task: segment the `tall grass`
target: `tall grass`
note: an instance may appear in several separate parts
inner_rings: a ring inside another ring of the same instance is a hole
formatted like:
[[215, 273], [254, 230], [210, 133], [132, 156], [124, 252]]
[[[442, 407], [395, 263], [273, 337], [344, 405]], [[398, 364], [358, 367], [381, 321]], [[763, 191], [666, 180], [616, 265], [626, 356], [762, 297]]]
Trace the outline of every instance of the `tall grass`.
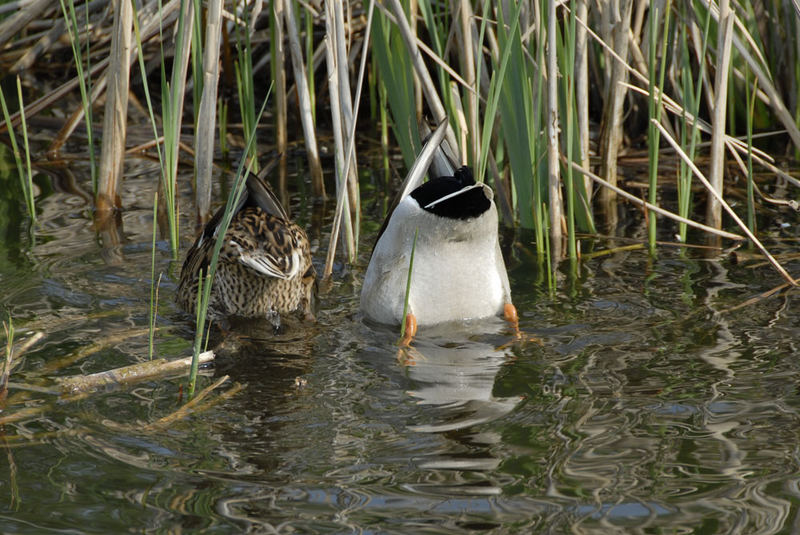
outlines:
[[[60, 0], [62, 10], [68, 31], [78, 78], [87, 139], [92, 185], [92, 191], [97, 194], [97, 173], [94, 137], [92, 122], [91, 79], [86, 73], [90, 71], [90, 40], [86, 40], [86, 71], [83, 65], [83, 55], [81, 51], [79, 35], [79, 29], [74, 0]], [[86, 8], [88, 18], [88, 2]]]
[[154, 193], [153, 208], [153, 226], [151, 250], [151, 269], [150, 278], [151, 282], [150, 295], [149, 330], [148, 343], [149, 359], [153, 360], [154, 352], [155, 330], [158, 309], [158, 291], [160, 283], [160, 275], [157, 283], [155, 276], [156, 254], [157, 222], [158, 192]]
[[[191, 0], [181, 0], [181, 8], [179, 12], [175, 42], [175, 54], [173, 58], [171, 75], [167, 76], [164, 52], [162, 48], [161, 78], [162, 124], [164, 141], [162, 169], [162, 186], [166, 207], [171, 248], [173, 257], [177, 259], [180, 241], [177, 207], [177, 179], [179, 159], [179, 145], [184, 108], [185, 89], [187, 84], [187, 74], [194, 24], [194, 5]], [[195, 85], [201, 82], [195, 80]]]
[[[198, 277], [198, 283], [197, 302], [195, 306], [196, 314], [196, 329], [188, 391], [190, 398], [194, 393], [198, 370], [199, 356], [209, 336], [206, 326], [207, 313], [220, 252], [228, 229], [235, 213], [235, 209], [245, 191], [247, 175], [253, 170], [253, 161], [244, 155], [240, 160], [236, 173], [234, 184], [229, 194], [223, 215], [216, 232], [211, 258], [205, 273], [201, 270]], [[246, 155], [256, 141], [255, 124], [248, 133], [244, 153]], [[260, 120], [266, 106], [271, 90], [271, 86], [256, 117]]]
[[[237, 59], [235, 63], [236, 83], [240, 114], [243, 128], [245, 132], [256, 132], [256, 123], [255, 82], [253, 72], [252, 46], [249, 29], [250, 11], [245, 5], [243, 9], [245, 16], [245, 24], [236, 26], [236, 47]], [[258, 172], [257, 153], [258, 146], [257, 141], [249, 145], [247, 156], [254, 160], [254, 170]]]
[[[668, 0], [665, 9], [660, 12], [658, 7], [654, 7], [649, 14], [649, 46], [648, 79], [651, 88], [664, 86], [667, 46], [669, 33], [670, 11], [670, 4]], [[658, 187], [658, 157], [660, 133], [655, 125], [661, 121], [662, 111], [662, 91], [651, 91], [648, 96], [648, 114], [651, 120], [649, 124], [648, 135], [649, 142], [648, 161], [649, 179], [648, 200], [651, 205], [657, 205]], [[651, 255], [655, 254], [657, 235], [657, 217], [655, 213], [649, 213], [648, 230], [648, 242]], [[660, 66], [656, 59], [659, 55], [661, 59]], [[661, 41], [659, 42], [659, 27], [661, 32]]]
[[[19, 77], [17, 77], [17, 91], [19, 107], [19, 117], [21, 118], [22, 132], [24, 143], [24, 153], [20, 150], [9, 111], [2, 89], [0, 87], [0, 106], [2, 106], [2, 110], [14, 157], [21, 188], [29, 216], [34, 226], [36, 222], [36, 215], [33, 191], [32, 173], [30, 153], [25, 117], [25, 110]], [[25, 160], [23, 163], [23, 156]]]

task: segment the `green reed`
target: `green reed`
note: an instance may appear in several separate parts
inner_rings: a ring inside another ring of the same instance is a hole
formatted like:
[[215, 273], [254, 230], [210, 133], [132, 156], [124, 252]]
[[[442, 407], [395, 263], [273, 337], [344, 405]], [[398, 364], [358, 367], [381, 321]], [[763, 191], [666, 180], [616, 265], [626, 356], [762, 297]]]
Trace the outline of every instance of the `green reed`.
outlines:
[[406, 288], [404, 296], [404, 304], [401, 322], [401, 326], [400, 339], [402, 340], [405, 336], [406, 322], [406, 318], [409, 312], [409, 302], [412, 280], [412, 276], [415, 253], [416, 245], [419, 232], [419, 228], [415, 228], [414, 238], [412, 243], [412, 247], [409, 259], [409, 262]]
[[[163, 151], [158, 130], [158, 122], [151, 97], [149, 85], [146, 74], [144, 50], [139, 23], [139, 17], [134, 3], [134, 15], [133, 19], [134, 31], [137, 47], [137, 56], [150, 122], [156, 142], [155, 145], [161, 170], [161, 181], [165, 194], [168, 210], [168, 222], [173, 258], [177, 258], [178, 242], [178, 233], [177, 218], [175, 213], [175, 191], [167, 177], [167, 169], [166, 144]], [[166, 89], [167, 84], [164, 63], [163, 44], [161, 50], [161, 63], [162, 97], [169, 93]], [[159, 27], [159, 33], [163, 33], [163, 28]], [[164, 124], [165, 140], [167, 128]], [[164, 107], [168, 105], [165, 98]]]
[[[90, 96], [91, 90], [91, 79], [87, 74], [91, 69], [90, 39], [86, 39], [86, 71], [84, 68], [83, 55], [81, 51], [79, 35], [79, 28], [74, 4], [74, 0], [68, 0], [67, 4], [64, 0], [60, 0], [62, 11], [70, 37], [70, 42], [75, 63], [81, 96], [81, 100], [87, 137], [91, 177], [93, 193], [97, 195], [97, 171], [92, 116], [92, 108]], [[88, 13], [88, 3], [86, 4], [87, 14], [86, 27], [89, 28]]]
[[[245, 10], [246, 15], [244, 31], [238, 24], [236, 33], [237, 37], [236, 45], [237, 59], [234, 64], [235, 69], [237, 93], [242, 123], [245, 132], [251, 132], [255, 134], [257, 125], [255, 113], [256, 107], [254, 79], [253, 75], [252, 48], [248, 29], [249, 25], [249, 11]], [[254, 160], [254, 171], [258, 172], [258, 145], [255, 141], [248, 150], [247, 155]]]
[[[250, 151], [255, 142], [257, 124], [253, 124], [250, 131], [246, 131], [247, 141], [243, 155], [238, 165], [233, 186], [229, 194], [222, 218], [217, 229], [211, 258], [204, 276], [202, 269], [198, 276], [198, 285], [197, 300], [195, 304], [196, 320], [196, 329], [192, 363], [189, 380], [189, 397], [194, 394], [198, 369], [199, 357], [202, 348], [207, 344], [209, 332], [206, 328], [207, 313], [220, 253], [227, 231], [233, 218], [235, 209], [243, 195], [246, 187], [247, 176], [253, 171], [253, 159], [246, 156]], [[271, 86], [256, 117], [258, 121], [262, 116], [271, 92]]]
[[21, 122], [21, 129], [23, 141], [25, 160], [25, 171], [24, 180], [22, 174], [20, 177], [26, 201], [27, 208], [33, 224], [35, 225], [36, 221], [36, 215], [34, 203], [34, 198], [33, 177], [31, 161], [31, 153], [26, 119], [25, 108], [20, 78], [17, 76], [16, 81], [19, 107]]
[[24, 116], [24, 107], [19, 77], [17, 77], [17, 83], [19, 107], [22, 120], [22, 126], [25, 151], [25, 163], [23, 163], [23, 155], [19, 147], [8, 108], [2, 88], [0, 86], [0, 102], [16, 165], [21, 188], [32, 224], [35, 225], [36, 221], [36, 215], [33, 192], [32, 173], [28, 143], [27, 130], [25, 126]]
[[7, 321], [3, 321], [3, 327], [5, 332], [6, 338], [5, 356], [3, 362], [3, 370], [1, 375], [0, 373], [0, 400], [4, 400], [7, 392], [8, 383], [11, 371], [13, 357], [14, 337], [15, 334], [12, 317], [9, 313]]
[[227, 158], [230, 151], [227, 140], [228, 126], [228, 103], [224, 97], [218, 97], [218, 101], [217, 114], [220, 149], [223, 158]]
[[153, 202], [153, 226], [151, 250], [151, 278], [149, 320], [149, 334], [148, 341], [149, 359], [152, 360], [154, 355], [154, 345], [155, 329], [158, 305], [158, 289], [160, 281], [156, 282], [155, 277], [157, 225], [158, 193], [156, 190]]
[[[576, 141], [573, 137], [573, 132], [577, 131], [574, 112], [575, 104], [575, 63], [576, 13], [575, 4], [573, 0], [570, 4], [570, 13], [568, 21], [564, 28], [564, 44], [560, 56], [562, 64], [561, 68], [562, 80], [566, 82], [565, 97], [565, 115], [563, 123], [563, 130], [565, 134], [562, 141], [566, 148], [566, 158], [568, 163], [574, 161], [574, 146]], [[573, 181], [573, 170], [571, 165], [566, 165], [564, 171], [564, 187], [567, 203], [567, 210], [566, 217], [568, 236], [567, 234], [568, 255], [574, 267], [577, 258], [577, 251], [575, 231], [575, 203], [576, 187], [583, 189], [583, 181]]]
[[421, 147], [421, 142], [416, 117], [413, 75], [413, 68], [406, 48], [398, 31], [394, 29], [387, 16], [381, 10], [373, 19], [373, 30], [372, 51], [377, 61], [381, 82], [386, 94], [393, 133], [401, 151], [407, 167], [411, 168]]
[[183, 112], [184, 94], [186, 83], [186, 67], [189, 61], [190, 41], [193, 21], [191, 0], [181, 0], [175, 44], [175, 53], [172, 64], [172, 69], [169, 79], [166, 72], [166, 63], [162, 46], [161, 55], [162, 128], [164, 140], [164, 157], [162, 171], [162, 188], [164, 193], [171, 247], [173, 258], [177, 260], [180, 241], [179, 234], [179, 222], [177, 210], [177, 173], [179, 161], [179, 144]]
[[203, 27], [203, 5], [202, 0], [189, 0], [193, 3], [192, 18], [192, 23], [193, 27], [191, 35], [191, 54], [193, 102], [194, 118], [195, 125], [199, 125], [198, 117], [203, 89], [204, 82], [203, 69], [203, 54], [204, 50]]
[[196, 384], [197, 376], [199, 369], [199, 357], [203, 343], [204, 328], [207, 316], [210, 294], [213, 283], [211, 267], [204, 275], [203, 268], [200, 269], [198, 275], [198, 284], [195, 307], [196, 319], [195, 317], [196, 326], [195, 337], [193, 347], [193, 356], [190, 371], [187, 390], [190, 400], [194, 395]]
[[[649, 179], [648, 202], [653, 205], [657, 205], [658, 199], [658, 161], [659, 155], [660, 133], [654, 122], [660, 122], [662, 113], [662, 100], [667, 59], [667, 48], [670, 20], [670, 1], [667, 0], [662, 20], [658, 7], [653, 8], [649, 15], [649, 50], [648, 73], [649, 84], [648, 99], [648, 113], [651, 120], [648, 126], [648, 161]], [[657, 227], [657, 215], [653, 212], [648, 212], [648, 240], [650, 255], [656, 254]], [[663, 23], [660, 46], [659, 50], [659, 28]], [[657, 65], [657, 51], [660, 51], [660, 65]]]
[[[681, 118], [681, 145], [688, 148], [687, 153], [693, 161], [697, 153], [697, 146], [700, 140], [700, 121], [698, 120], [706, 70], [706, 62], [701, 62], [696, 79], [692, 74], [689, 44], [689, 28], [685, 25], [678, 25], [681, 56], [679, 69], [680, 87], [684, 108]], [[692, 173], [685, 161], [680, 160], [678, 179], [678, 214], [683, 217], [689, 217], [691, 209], [692, 191]], [[706, 10], [704, 18], [700, 56], [704, 58], [708, 45], [708, 39], [712, 17], [711, 10]], [[679, 223], [679, 241], [685, 244], [687, 236], [687, 227], [686, 223]], [[686, 6], [681, 3], [681, 16], [686, 17]], [[695, 15], [699, 17], [699, 13], [695, 10]]]
[[[507, 22], [503, 16], [503, 9], [497, 10], [501, 18], [497, 30], [497, 34], [500, 56], [494, 67], [490, 80], [480, 147], [479, 163], [476, 175], [483, 178], [488, 161], [494, 121], [485, 119], [495, 117], [498, 110], [502, 119], [501, 127], [511, 169], [519, 218], [522, 228], [537, 228], [537, 244], [541, 244], [541, 227], [535, 224], [536, 218], [533, 212], [535, 192], [541, 186], [536, 168], [536, 160], [540, 153], [539, 136], [533, 136], [531, 130], [541, 125], [540, 119], [541, 109], [535, 109], [530, 80], [541, 74], [540, 69], [532, 73], [528, 63], [523, 60], [524, 52], [519, 27], [521, 3], [516, 4]], [[488, 2], [484, 7], [484, 21], [488, 13]], [[484, 24], [480, 31], [486, 31]]]
[[747, 157], [746, 195], [747, 203], [747, 227], [754, 233], [756, 233], [755, 205], [754, 192], [753, 161], [753, 126], [758, 82], [754, 79], [752, 92], [749, 81], [749, 70], [745, 65], [745, 99], [747, 104], [746, 123]]

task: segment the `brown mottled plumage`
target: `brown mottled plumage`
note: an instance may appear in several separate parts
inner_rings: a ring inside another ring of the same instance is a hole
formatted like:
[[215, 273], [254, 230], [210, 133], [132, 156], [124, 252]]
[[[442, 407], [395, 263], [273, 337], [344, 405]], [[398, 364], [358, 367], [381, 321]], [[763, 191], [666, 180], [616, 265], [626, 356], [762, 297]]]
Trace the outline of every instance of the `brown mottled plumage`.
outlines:
[[[230, 316], [249, 318], [266, 318], [277, 325], [281, 315], [298, 311], [309, 319], [313, 317], [313, 296], [315, 271], [311, 261], [310, 246], [307, 236], [301, 228], [291, 221], [265, 182], [258, 176], [251, 174], [247, 180], [247, 187], [236, 209], [221, 249], [209, 303], [208, 314], [211, 319], [217, 320]], [[217, 232], [225, 207], [217, 211], [189, 251], [182, 268], [176, 299], [179, 305], [188, 312], [194, 314], [197, 299], [198, 275], [201, 269], [205, 272], [210, 264]]]

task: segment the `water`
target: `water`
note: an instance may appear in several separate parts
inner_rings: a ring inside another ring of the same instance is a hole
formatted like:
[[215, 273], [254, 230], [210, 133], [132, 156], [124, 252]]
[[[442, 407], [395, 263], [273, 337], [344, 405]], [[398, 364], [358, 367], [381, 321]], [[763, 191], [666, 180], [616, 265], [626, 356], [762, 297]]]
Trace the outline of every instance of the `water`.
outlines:
[[[398, 352], [395, 330], [365, 324], [356, 313], [362, 268], [337, 269], [332, 290], [321, 297], [317, 324], [272, 337], [255, 327], [243, 335], [216, 335], [221, 344], [215, 366], [200, 376], [201, 388], [227, 373], [231, 379], [208, 398], [216, 401], [190, 416], [159, 427], [156, 423], [179, 407], [184, 379], [161, 379], [70, 400], [14, 388], [1, 416], [18, 418], [0, 427], [0, 532], [115, 532], [398, 533], [663, 532], [724, 533], [789, 533], [798, 530], [800, 397], [795, 342], [800, 336], [792, 291], [734, 308], [781, 282], [773, 270], [746, 257], [660, 248], [654, 261], [641, 249], [584, 259], [574, 276], [563, 270], [552, 295], [526, 235], [520, 233], [506, 244], [512, 289], [526, 341], [517, 343], [501, 319], [423, 331], [410, 351]], [[123, 190], [123, 233], [116, 238], [93, 229], [85, 202], [61, 180], [39, 176], [40, 224], [32, 244], [24, 229], [21, 206], [1, 192], [0, 303], [14, 318], [20, 340], [36, 329], [46, 334], [13, 371], [12, 382], [51, 388], [56, 377], [95, 372], [147, 360], [153, 189], [153, 167], [139, 161], [129, 172]], [[155, 269], [162, 273], [156, 354], [173, 359], [189, 355], [194, 326], [172, 303], [178, 264], [170, 260], [167, 244], [160, 240]], [[765, 226], [773, 252], [791, 252], [797, 240], [785, 228]], [[312, 229], [317, 263], [323, 260], [329, 226]], [[603, 240], [583, 247], [600, 251], [620, 243]], [[299, 219], [306, 225], [312, 208], [294, 205]], [[228, 399], [217, 398], [238, 383], [246, 388]], [[797, 276], [799, 266], [785, 262]]]

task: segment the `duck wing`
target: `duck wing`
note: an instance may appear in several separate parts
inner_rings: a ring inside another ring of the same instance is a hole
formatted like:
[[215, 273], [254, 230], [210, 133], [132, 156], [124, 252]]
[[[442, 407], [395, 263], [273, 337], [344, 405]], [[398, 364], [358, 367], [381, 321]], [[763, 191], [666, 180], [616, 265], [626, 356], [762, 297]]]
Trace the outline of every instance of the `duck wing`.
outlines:
[[[246, 187], [233, 210], [232, 227], [239, 219], [243, 209], [247, 206], [257, 206], [267, 214], [288, 222], [288, 215], [269, 186], [265, 179], [276, 166], [279, 161], [279, 157], [274, 157], [258, 174], [249, 173], [246, 180]], [[200, 269], [207, 271], [212, 256], [214, 241], [225, 213], [225, 205], [219, 207], [207, 223], [189, 251], [182, 267], [182, 273], [189, 275], [192, 279], [196, 278]], [[239, 230], [234, 234], [240, 237], [245, 230], [240, 226]], [[277, 267], [273, 271], [280, 273], [281, 262], [277, 261]], [[231, 228], [227, 233], [231, 234]], [[226, 251], [221, 251], [222, 255]]]
[[228, 261], [236, 261], [264, 276], [282, 279], [294, 278], [304, 267], [304, 252], [300, 243], [299, 229], [285, 220], [267, 213], [259, 207], [249, 206], [240, 212], [232, 222], [227, 234], [224, 246], [224, 253]]

